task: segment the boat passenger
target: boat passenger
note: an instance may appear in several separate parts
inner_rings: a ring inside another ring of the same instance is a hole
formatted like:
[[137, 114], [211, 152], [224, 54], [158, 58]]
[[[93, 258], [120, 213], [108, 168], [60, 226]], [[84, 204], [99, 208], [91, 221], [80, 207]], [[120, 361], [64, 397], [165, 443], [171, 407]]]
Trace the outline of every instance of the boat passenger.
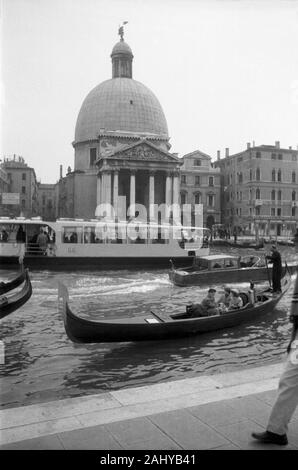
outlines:
[[0, 235], [1, 242], [7, 242], [8, 238], [8, 234], [4, 228], [3, 228]]
[[215, 300], [215, 295], [216, 291], [214, 288], [210, 288], [207, 295], [200, 304], [194, 304], [189, 308], [189, 312], [191, 317], [201, 317], [217, 315], [220, 313]]
[[42, 254], [45, 254], [46, 252], [47, 247], [48, 243], [48, 238], [42, 227], [40, 229], [40, 233], [37, 238], [37, 243]]
[[218, 301], [218, 306], [220, 313], [222, 313], [228, 310], [230, 304], [231, 298], [231, 290], [229, 287], [225, 286], [224, 287], [224, 292], [221, 296]]
[[240, 296], [238, 289], [231, 289], [231, 297], [228, 309], [231, 310], [238, 309], [242, 307], [243, 307], [243, 302], [241, 297]]

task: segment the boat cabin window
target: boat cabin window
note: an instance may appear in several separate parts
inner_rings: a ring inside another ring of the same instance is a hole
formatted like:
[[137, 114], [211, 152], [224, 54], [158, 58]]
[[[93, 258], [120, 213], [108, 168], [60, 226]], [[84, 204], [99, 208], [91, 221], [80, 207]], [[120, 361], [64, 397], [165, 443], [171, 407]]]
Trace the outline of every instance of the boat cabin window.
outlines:
[[225, 266], [224, 260], [218, 259], [216, 260], [212, 260], [210, 263], [210, 268], [213, 269], [223, 269]]
[[224, 264], [225, 262], [225, 267], [228, 268], [237, 268], [238, 266], [238, 259], [228, 258], [229, 259], [225, 259]]
[[82, 243], [83, 235], [83, 228], [74, 226], [73, 227], [69, 226], [67, 227], [63, 227], [61, 232], [62, 238], [62, 242], [65, 243]]

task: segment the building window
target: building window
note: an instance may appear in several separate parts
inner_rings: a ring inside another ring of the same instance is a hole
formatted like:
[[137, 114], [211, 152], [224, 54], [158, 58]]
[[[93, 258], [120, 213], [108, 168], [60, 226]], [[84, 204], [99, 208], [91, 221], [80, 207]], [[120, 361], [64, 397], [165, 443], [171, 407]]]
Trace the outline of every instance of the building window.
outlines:
[[256, 190], [256, 199], [261, 199], [260, 189], [258, 187]]
[[271, 208], [271, 216], [275, 216], [275, 208]]
[[292, 183], [296, 183], [296, 173], [294, 170], [292, 173]]
[[214, 186], [214, 177], [209, 177], [209, 186]]
[[278, 160], [283, 160], [283, 155], [282, 154], [278, 154]]
[[42, 205], [44, 206], [46, 203], [46, 197], [44, 194], [42, 197]]
[[296, 208], [294, 205], [292, 208], [292, 217], [295, 217], [296, 213]]
[[281, 216], [281, 208], [277, 208], [277, 216]]
[[292, 201], [296, 201], [296, 191], [293, 190], [292, 193]]
[[243, 157], [239, 157], [237, 160], [238, 164], [239, 163], [243, 161]]
[[260, 168], [257, 168], [256, 171], [256, 180], [259, 181], [260, 181]]
[[292, 161], [297, 161], [297, 155], [292, 155]]
[[23, 199], [22, 202], [22, 208], [25, 208], [26, 204], [26, 200]]
[[250, 169], [249, 174], [249, 178], [251, 182], [253, 178], [252, 175], [252, 169]]
[[195, 176], [195, 185], [198, 186], [200, 185], [200, 176]]
[[89, 164], [90, 162], [90, 167], [93, 167], [95, 164], [97, 157], [97, 149], [95, 148], [90, 148], [90, 155], [89, 159], [90, 157]]
[[278, 182], [281, 182], [282, 180], [282, 173], [280, 168], [278, 171]]
[[200, 159], [196, 159], [195, 161], [194, 159], [194, 166], [201, 166], [202, 165], [202, 161]]
[[256, 215], [260, 215], [260, 206], [257, 206], [256, 209]]
[[276, 160], [276, 154], [274, 153], [271, 154], [271, 159], [274, 160]]
[[26, 187], [24, 186], [22, 186], [22, 194], [26, 194]]
[[272, 182], [275, 182], [276, 180], [276, 171], [274, 168], [272, 171]]
[[181, 182], [182, 184], [186, 184], [186, 175], [181, 175]]
[[238, 184], [241, 184], [243, 181], [243, 174], [240, 172], [238, 175]]
[[26, 179], [26, 173], [22, 173], [22, 180], [25, 181]]
[[181, 193], [180, 197], [181, 203], [181, 205], [186, 204], [186, 193]]
[[278, 201], [281, 201], [282, 199], [282, 192], [280, 189], [278, 192]]
[[195, 204], [201, 204], [201, 193], [196, 193], [195, 196]]
[[208, 206], [210, 207], [214, 207], [214, 195], [208, 195], [207, 200]]
[[274, 201], [275, 201], [275, 190], [272, 190], [271, 193], [271, 200]]
[[256, 153], [256, 158], [261, 158], [261, 153], [262, 152], [258, 151]]

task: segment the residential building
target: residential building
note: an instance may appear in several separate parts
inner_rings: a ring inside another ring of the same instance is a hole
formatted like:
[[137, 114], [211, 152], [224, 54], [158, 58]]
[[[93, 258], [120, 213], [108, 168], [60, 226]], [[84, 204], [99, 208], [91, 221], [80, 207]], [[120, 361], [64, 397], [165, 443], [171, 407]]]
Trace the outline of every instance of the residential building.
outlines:
[[230, 156], [227, 148], [225, 158], [216, 160], [215, 166], [221, 170], [222, 178], [222, 221], [232, 232], [236, 226], [239, 230], [249, 234], [264, 236], [292, 236], [298, 224], [298, 151], [291, 148], [281, 148], [278, 141], [273, 145], [263, 145], [255, 146], [248, 143], [246, 150]]
[[192, 225], [194, 222], [194, 212], [195, 204], [203, 204], [203, 220], [204, 226], [210, 228], [215, 224], [220, 223], [221, 217], [220, 179], [220, 168], [215, 168], [211, 161], [211, 157], [199, 150], [197, 150], [182, 156], [183, 164], [180, 170], [180, 199], [181, 205], [186, 204], [191, 204], [192, 208]]
[[1, 166], [7, 175], [8, 184], [7, 191], [11, 196], [9, 201], [2, 201], [1, 208], [1, 215], [18, 216], [22, 215], [26, 217], [36, 216], [38, 208], [37, 201], [37, 183], [35, 171], [34, 169], [28, 166], [23, 157], [15, 155], [5, 157]]

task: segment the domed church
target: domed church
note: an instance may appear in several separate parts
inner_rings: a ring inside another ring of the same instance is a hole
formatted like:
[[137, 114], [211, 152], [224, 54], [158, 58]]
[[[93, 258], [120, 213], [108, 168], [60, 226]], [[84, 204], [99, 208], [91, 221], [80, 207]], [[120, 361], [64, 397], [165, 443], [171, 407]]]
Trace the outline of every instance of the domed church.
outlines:
[[[169, 152], [170, 148], [167, 122], [160, 103], [152, 91], [141, 83], [133, 79], [133, 52], [124, 39], [123, 25], [119, 30], [120, 40], [114, 47], [111, 54], [112, 64], [112, 78], [101, 83], [91, 90], [83, 102], [77, 118], [73, 146], [75, 150], [75, 167], [71, 174], [73, 178], [73, 216], [94, 218], [97, 205], [104, 203], [111, 204], [119, 218], [126, 218], [128, 207], [141, 204], [146, 207], [149, 215], [149, 205], [154, 203], [159, 205], [163, 203], [170, 204], [179, 203], [180, 183], [179, 171], [181, 163], [177, 156]], [[120, 196], [126, 196], [126, 207], [120, 209]]]

